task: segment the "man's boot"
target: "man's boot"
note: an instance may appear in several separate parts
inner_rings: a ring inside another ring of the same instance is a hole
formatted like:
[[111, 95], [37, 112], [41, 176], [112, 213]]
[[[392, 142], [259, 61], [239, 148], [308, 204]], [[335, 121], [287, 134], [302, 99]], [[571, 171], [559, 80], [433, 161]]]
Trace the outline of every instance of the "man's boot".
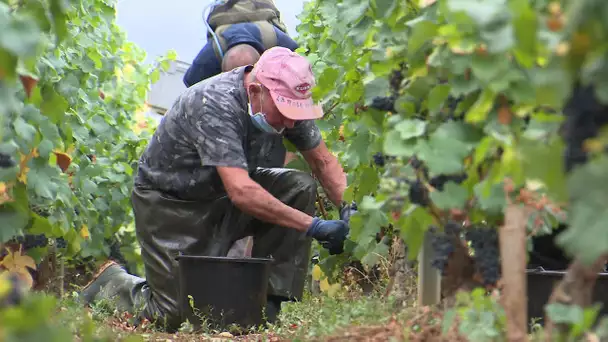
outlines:
[[79, 295], [80, 299], [86, 306], [96, 301], [103, 300], [109, 300], [115, 305], [117, 310], [132, 312], [136, 309], [135, 306], [136, 301], [133, 295], [145, 282], [145, 280], [135, 276], [128, 274], [124, 268], [115, 262], [110, 260], [102, 264], [92, 279], [81, 291]]

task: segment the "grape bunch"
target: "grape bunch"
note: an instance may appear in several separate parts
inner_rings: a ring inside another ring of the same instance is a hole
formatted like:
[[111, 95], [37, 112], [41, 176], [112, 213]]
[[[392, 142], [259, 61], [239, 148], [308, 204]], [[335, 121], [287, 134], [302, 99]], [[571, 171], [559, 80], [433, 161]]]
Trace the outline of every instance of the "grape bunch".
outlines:
[[25, 234], [27, 235], [18, 236], [12, 239], [9, 243], [13, 243], [20, 244], [23, 248], [24, 251], [36, 248], [45, 247], [49, 245], [49, 239], [43, 234]]
[[[428, 206], [430, 201], [429, 198], [429, 192], [420, 178], [415, 179], [417, 180], [411, 181], [412, 180], [402, 179], [410, 186], [408, 196], [411, 203], [416, 204], [422, 206]], [[458, 184], [462, 183], [467, 177], [467, 175], [463, 173], [464, 174], [448, 175], [440, 175], [432, 178], [429, 182], [431, 186], [439, 191], [443, 191], [445, 185], [448, 181], [452, 181]]]
[[396, 99], [393, 95], [389, 97], [375, 97], [370, 105], [370, 107], [381, 111], [394, 112], [395, 112], [395, 105]]
[[58, 237], [55, 242], [58, 249], [62, 249], [67, 248], [67, 243], [63, 237]]
[[477, 226], [472, 226], [467, 229], [465, 235], [466, 239], [471, 243], [471, 246], [474, 250], [474, 259], [477, 270], [481, 275], [485, 285], [494, 285], [500, 279], [501, 275], [500, 257], [498, 235], [497, 230], [491, 227]]
[[434, 251], [434, 255], [431, 262], [432, 266], [440, 270], [442, 275], [446, 276], [446, 267], [449, 259], [454, 250], [454, 243], [459, 240], [458, 236], [461, 230], [461, 225], [456, 222], [450, 221], [444, 227], [443, 232], [438, 232], [438, 228], [432, 225], [429, 229], [432, 235], [431, 245]]
[[460, 184], [466, 180], [467, 178], [467, 174], [465, 173], [459, 173], [461, 174], [456, 174], [448, 175], [442, 174], [432, 178], [429, 182], [429, 183], [432, 187], [440, 191], [443, 191], [444, 187], [445, 184], [450, 181], [457, 183], [455, 184]]
[[385, 155], [380, 152], [377, 152], [377, 153], [373, 155], [373, 161], [376, 166], [383, 167], [385, 166], [387, 161], [392, 161], [396, 159], [396, 158], [391, 156]]
[[425, 186], [419, 178], [414, 181], [408, 181], [410, 186], [408, 196], [411, 203], [419, 205], [424, 207], [429, 204], [429, 193]]
[[11, 168], [15, 166], [16, 165], [15, 162], [12, 157], [3, 153], [0, 153], [0, 168]]
[[570, 172], [575, 166], [586, 163], [588, 157], [584, 147], [584, 144], [587, 139], [596, 137], [602, 127], [608, 123], [608, 107], [600, 102], [595, 95], [593, 86], [583, 86], [579, 84], [574, 87], [571, 97], [569, 98], [563, 111], [566, 117], [563, 129], [563, 137], [566, 143], [564, 155], [564, 165], [566, 172]]

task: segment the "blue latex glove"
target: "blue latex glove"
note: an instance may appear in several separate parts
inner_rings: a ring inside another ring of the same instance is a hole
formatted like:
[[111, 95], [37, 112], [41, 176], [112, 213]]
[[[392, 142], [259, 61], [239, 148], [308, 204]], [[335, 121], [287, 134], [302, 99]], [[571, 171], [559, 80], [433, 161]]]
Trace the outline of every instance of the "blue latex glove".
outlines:
[[305, 234], [312, 237], [318, 241], [325, 249], [329, 250], [330, 255], [340, 254], [343, 253], [344, 242], [349, 231], [348, 225], [345, 221], [339, 220], [324, 220], [315, 217], [311, 225]]
[[348, 204], [345, 202], [342, 203], [340, 210], [340, 220], [342, 220], [348, 223], [352, 215], [357, 212], [357, 206], [355, 202], [353, 200], [352, 204]]

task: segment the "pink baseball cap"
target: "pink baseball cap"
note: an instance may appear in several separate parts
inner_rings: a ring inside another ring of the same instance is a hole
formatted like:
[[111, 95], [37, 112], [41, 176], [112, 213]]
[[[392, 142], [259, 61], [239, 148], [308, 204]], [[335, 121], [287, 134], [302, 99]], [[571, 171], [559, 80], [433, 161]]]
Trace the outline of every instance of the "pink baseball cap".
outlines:
[[311, 66], [306, 58], [294, 52], [287, 48], [275, 46], [265, 51], [260, 57], [254, 66], [252, 73], [258, 81], [268, 89], [275, 104], [279, 111], [286, 117], [293, 120], [313, 120], [323, 117], [323, 111], [322, 106], [314, 103], [312, 97], [312, 89], [315, 85], [315, 81]]

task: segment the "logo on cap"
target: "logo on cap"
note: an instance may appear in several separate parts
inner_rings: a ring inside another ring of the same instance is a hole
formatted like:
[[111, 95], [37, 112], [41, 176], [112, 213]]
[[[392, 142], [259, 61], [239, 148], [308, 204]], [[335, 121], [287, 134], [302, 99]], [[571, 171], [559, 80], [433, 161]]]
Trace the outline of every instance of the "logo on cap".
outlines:
[[311, 89], [311, 85], [308, 83], [303, 83], [301, 84], [296, 86], [295, 89], [297, 91], [303, 94], [304, 94], [309, 90]]

